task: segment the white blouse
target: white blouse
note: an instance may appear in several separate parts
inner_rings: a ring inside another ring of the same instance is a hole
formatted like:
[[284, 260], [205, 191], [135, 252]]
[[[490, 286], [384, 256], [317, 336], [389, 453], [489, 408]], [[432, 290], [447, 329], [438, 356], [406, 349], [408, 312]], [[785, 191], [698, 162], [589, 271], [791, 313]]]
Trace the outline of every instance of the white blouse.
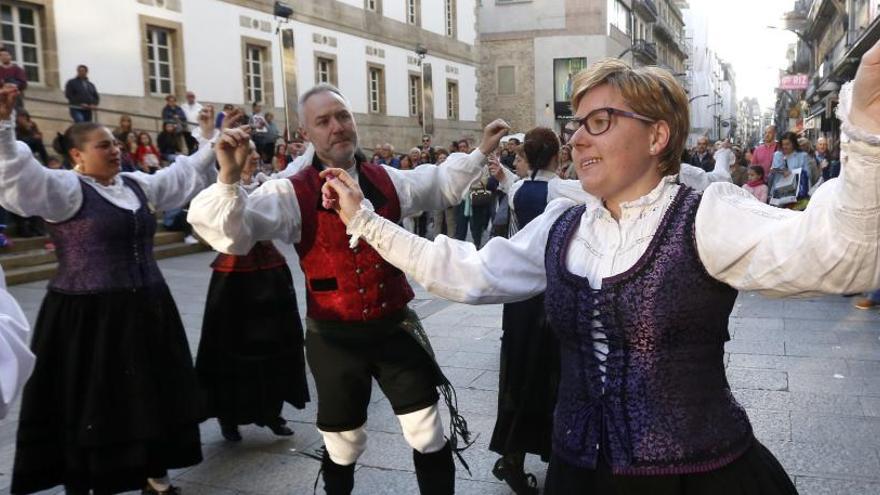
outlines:
[[26, 318], [17, 302], [6, 290], [5, 277], [2, 267], [0, 267], [0, 418], [5, 417], [11, 404], [29, 377], [34, 365], [35, 357], [28, 346], [30, 327]]
[[[81, 179], [114, 205], [127, 210], [136, 210], [141, 206], [135, 192], [124, 185], [123, 181], [117, 176], [110, 185], [102, 185], [90, 177], [67, 170], [55, 170], [46, 168], [37, 161], [25, 143], [15, 141], [12, 120], [0, 121], [0, 204], [6, 209], [23, 216], [39, 216], [50, 222], [57, 223], [70, 219], [79, 211], [82, 200]], [[140, 185], [153, 209], [162, 210], [180, 207], [206, 186], [216, 180], [215, 155], [211, 141], [201, 139], [199, 151], [191, 156], [178, 155], [173, 164], [151, 175], [141, 172], [125, 172], [118, 174], [132, 178]]]
[[[218, 182], [207, 188], [194, 198], [189, 209], [188, 220], [198, 234], [216, 250], [224, 253], [243, 255], [259, 240], [278, 240], [292, 244], [299, 242], [301, 233], [301, 215], [291, 180], [268, 180], [249, 196], [239, 183], [227, 184]], [[383, 165], [398, 195], [402, 219], [420, 211], [435, 211], [460, 203], [472, 183], [481, 176], [485, 157], [478, 149], [468, 154], [453, 152], [442, 166], [423, 165], [411, 170], [400, 170]], [[351, 167], [347, 172], [357, 179], [357, 167]]]
[[[711, 276], [740, 290], [755, 290], [771, 296], [807, 296], [822, 293], [852, 293], [880, 287], [880, 148], [876, 137], [858, 139], [843, 138], [843, 173], [818, 189], [804, 212], [778, 209], [757, 201], [752, 195], [730, 183], [712, 183], [705, 191], [696, 215], [696, 242], [701, 262]], [[563, 197], [548, 204], [546, 211], [510, 239], [492, 238], [479, 252], [472, 244], [438, 236], [433, 242], [413, 235], [364, 208], [354, 218], [347, 231], [369, 242], [384, 258], [408, 274], [428, 290], [446, 299], [473, 304], [512, 302], [526, 299], [546, 290], [544, 255], [550, 227], [564, 211], [578, 202]], [[584, 193], [586, 208], [574, 239], [566, 254], [567, 269], [588, 279], [593, 288], [601, 288], [603, 279], [629, 270], [644, 253], [679, 187], [672, 177], [666, 177], [645, 197], [621, 205], [621, 217], [616, 221], [598, 199]], [[841, 92], [840, 119], [850, 128], [847, 111], [852, 87], [848, 84]]]

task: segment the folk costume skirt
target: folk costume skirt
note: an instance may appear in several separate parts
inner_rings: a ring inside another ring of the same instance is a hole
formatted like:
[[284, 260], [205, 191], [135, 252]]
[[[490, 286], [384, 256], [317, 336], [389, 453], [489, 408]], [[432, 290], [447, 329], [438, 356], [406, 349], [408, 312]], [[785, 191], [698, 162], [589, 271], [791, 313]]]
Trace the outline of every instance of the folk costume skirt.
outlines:
[[300, 319], [292, 277], [287, 264], [273, 268], [243, 272], [214, 272], [210, 283], [196, 365], [197, 373], [207, 399], [208, 415], [233, 424], [271, 424], [280, 416], [284, 401], [301, 410], [309, 400], [305, 369], [303, 326]]
[[497, 418], [489, 449], [502, 455], [523, 452], [539, 455], [546, 461], [550, 458], [553, 417], [559, 380], [559, 344], [544, 315], [544, 296], [540, 295], [524, 301], [504, 305], [502, 326], [503, 332], [501, 348]]
[[153, 287], [93, 294], [67, 294], [50, 289], [39, 312], [31, 347], [37, 357], [35, 369], [23, 392], [11, 492], [15, 494], [31, 493], [62, 484], [105, 494], [143, 488], [147, 477], [162, 476], [166, 470], [194, 465], [202, 461], [199, 426], [204, 416], [190, 351], [180, 316], [167, 286], [163, 283]]

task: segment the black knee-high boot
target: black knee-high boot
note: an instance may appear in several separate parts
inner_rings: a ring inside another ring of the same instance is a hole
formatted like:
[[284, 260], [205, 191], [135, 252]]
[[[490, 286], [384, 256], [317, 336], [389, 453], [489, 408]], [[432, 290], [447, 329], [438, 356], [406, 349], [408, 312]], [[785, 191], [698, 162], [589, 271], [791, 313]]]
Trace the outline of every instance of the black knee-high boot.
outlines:
[[424, 454], [414, 450], [413, 457], [416, 475], [421, 495], [450, 495], [455, 493], [455, 468], [451, 449], [448, 441], [440, 451]]
[[322, 461], [322, 475], [324, 482], [324, 490], [327, 495], [350, 495], [353, 489], [355, 464], [344, 466], [335, 463], [330, 459], [329, 455], [325, 450]]

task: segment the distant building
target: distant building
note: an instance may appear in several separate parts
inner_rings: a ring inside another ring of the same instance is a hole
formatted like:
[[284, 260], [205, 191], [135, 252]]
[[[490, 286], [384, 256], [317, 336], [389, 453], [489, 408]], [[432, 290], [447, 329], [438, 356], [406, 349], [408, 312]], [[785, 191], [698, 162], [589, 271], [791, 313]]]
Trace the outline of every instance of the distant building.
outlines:
[[[434, 127], [434, 143], [443, 144], [466, 135], [478, 135], [480, 124], [477, 90], [476, 0], [332, 0], [293, 2], [294, 15], [280, 27], [292, 42], [283, 51], [279, 46], [272, 0], [17, 0], [0, 4], [3, 43], [13, 51], [16, 62], [25, 67], [31, 80], [27, 97], [63, 102], [63, 82], [74, 76], [77, 64], [85, 64], [101, 95], [100, 121], [113, 126], [119, 117], [106, 109], [158, 116], [165, 94], [174, 94], [182, 103], [186, 89], [194, 92], [202, 103], [245, 105], [257, 100], [276, 113], [276, 122], [283, 127], [282, 90], [282, 56], [293, 118], [297, 95], [320, 81], [337, 84], [350, 100], [359, 125], [363, 147], [372, 148], [375, 143], [389, 141], [400, 149], [420, 143], [423, 122]], [[31, 101], [26, 105], [48, 131], [68, 125], [65, 108]], [[155, 121], [135, 118], [135, 125], [155, 130]], [[418, 44], [428, 51], [422, 61], [415, 52]], [[431, 79], [423, 78], [423, 64], [430, 67]]]

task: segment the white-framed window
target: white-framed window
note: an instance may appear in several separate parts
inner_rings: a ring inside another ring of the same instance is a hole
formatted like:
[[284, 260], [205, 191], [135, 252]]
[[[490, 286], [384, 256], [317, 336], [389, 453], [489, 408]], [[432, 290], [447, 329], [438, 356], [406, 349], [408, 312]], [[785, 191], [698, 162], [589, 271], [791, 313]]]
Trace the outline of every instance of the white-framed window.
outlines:
[[447, 118], [450, 120], [457, 120], [459, 117], [459, 99], [458, 82], [447, 80], [446, 97], [447, 95]]
[[0, 42], [9, 49], [15, 63], [24, 69], [29, 82], [36, 83], [43, 83], [41, 36], [41, 22], [40, 11], [38, 7], [4, 2], [0, 5]]
[[446, 35], [450, 37], [456, 37], [456, 0], [445, 0], [445, 13], [445, 25]]
[[148, 72], [149, 91], [151, 95], [159, 96], [173, 93], [174, 85], [173, 62], [173, 33], [168, 29], [151, 26], [146, 28], [146, 37]]
[[406, 0], [406, 19], [408, 24], [415, 25], [420, 25], [420, 0]]
[[378, 66], [370, 65], [368, 68], [368, 107], [370, 113], [384, 113], [385, 109], [385, 97], [384, 92], [385, 88], [384, 77], [384, 69]]
[[422, 99], [422, 79], [419, 75], [413, 74], [409, 74], [408, 94], [409, 112], [410, 116], [417, 116], [421, 113]]
[[268, 62], [265, 47], [247, 44], [245, 48], [245, 81], [247, 100], [250, 102], [264, 102], [264, 64]]
[[499, 95], [512, 95], [516, 93], [515, 74], [515, 66], [499, 66], [497, 69], [497, 86], [498, 84], [497, 93]]
[[316, 78], [316, 84], [325, 83], [336, 85], [337, 83], [337, 72], [335, 59], [328, 56], [316, 56], [315, 62]]
[[610, 26], [614, 26], [622, 32], [630, 36], [632, 32], [632, 17], [630, 9], [620, 0], [608, 0], [608, 18]]

